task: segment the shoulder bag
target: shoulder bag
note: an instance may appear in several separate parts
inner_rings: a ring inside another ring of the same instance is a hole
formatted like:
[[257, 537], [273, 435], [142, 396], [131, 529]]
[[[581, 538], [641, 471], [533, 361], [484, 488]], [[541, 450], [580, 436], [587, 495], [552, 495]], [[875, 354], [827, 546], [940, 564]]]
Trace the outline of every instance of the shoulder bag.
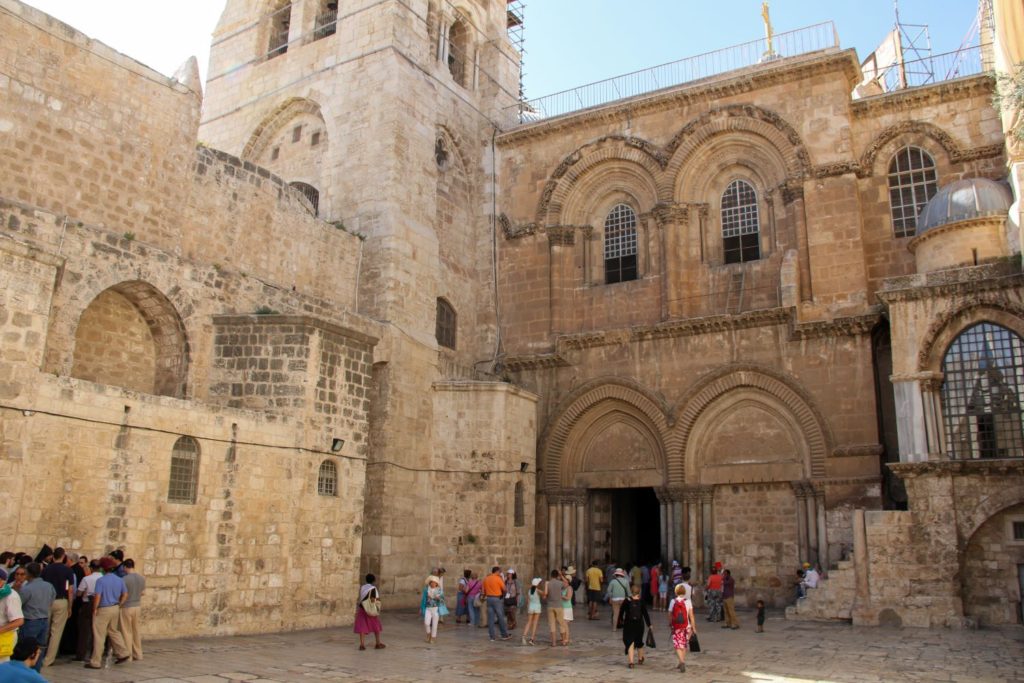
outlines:
[[364, 611], [368, 616], [375, 617], [379, 616], [381, 608], [381, 604], [375, 588], [368, 593], [366, 598], [360, 603]]

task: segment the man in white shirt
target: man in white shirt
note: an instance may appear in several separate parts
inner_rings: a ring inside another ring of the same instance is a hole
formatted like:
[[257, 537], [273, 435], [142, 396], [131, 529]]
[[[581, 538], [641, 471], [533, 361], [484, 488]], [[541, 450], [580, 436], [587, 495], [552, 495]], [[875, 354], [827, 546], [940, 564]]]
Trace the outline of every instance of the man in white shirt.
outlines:
[[809, 563], [806, 562], [802, 565], [805, 571], [804, 576], [804, 583], [807, 588], [816, 588], [820, 578], [818, 573], [814, 567]]
[[80, 582], [76, 593], [78, 598], [77, 613], [77, 637], [75, 661], [84, 661], [90, 659], [92, 647], [92, 622], [93, 614], [92, 603], [96, 584], [102, 575], [99, 560], [94, 560], [89, 563], [87, 575]]

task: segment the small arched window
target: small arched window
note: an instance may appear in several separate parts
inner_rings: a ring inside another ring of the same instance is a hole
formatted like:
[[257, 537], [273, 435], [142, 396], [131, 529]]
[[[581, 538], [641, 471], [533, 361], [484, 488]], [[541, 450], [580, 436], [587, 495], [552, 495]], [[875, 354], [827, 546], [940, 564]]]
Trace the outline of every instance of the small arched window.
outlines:
[[923, 206], [934, 196], [937, 190], [937, 177], [934, 159], [926, 151], [917, 147], [907, 146], [898, 151], [889, 163], [888, 182], [894, 237], [912, 237], [916, 233], [917, 219]]
[[605, 283], [610, 284], [627, 281], [636, 280], [638, 276], [637, 259], [637, 223], [635, 210], [625, 204], [617, 204], [607, 215], [604, 226], [604, 261]]
[[525, 526], [524, 486], [522, 482], [516, 482], [514, 490], [514, 527], [520, 527]]
[[752, 185], [742, 180], [734, 180], [727, 188], [721, 197], [721, 213], [724, 262], [728, 264], [754, 261], [760, 258], [759, 214], [757, 194]]
[[286, 2], [279, 8], [270, 14], [270, 34], [267, 54], [267, 58], [270, 59], [286, 53], [288, 49], [290, 24], [291, 18], [291, 2]]
[[314, 216], [318, 216], [319, 195], [319, 191], [313, 186], [309, 184], [301, 182], [291, 182], [290, 186], [302, 193], [303, 197], [309, 202]]
[[330, 460], [324, 460], [320, 465], [318, 474], [317, 487], [317, 493], [321, 496], [337, 496], [338, 492], [338, 477], [336, 464]]
[[950, 345], [944, 357], [942, 367], [943, 376], [942, 397], [948, 456], [957, 459], [986, 458], [1018, 458], [1024, 456], [1024, 437], [1022, 433], [1021, 404], [1024, 385], [1024, 343], [1019, 336], [1007, 328], [984, 321], [966, 329]]
[[452, 349], [456, 349], [457, 333], [457, 316], [455, 310], [452, 305], [442, 298], [438, 298], [436, 312], [436, 340], [439, 345]]
[[168, 494], [168, 502], [177, 503], [192, 504], [196, 503], [199, 471], [199, 446], [194, 438], [187, 436], [182, 436], [175, 443], [172, 450]]
[[467, 24], [462, 18], [457, 18], [448, 30], [447, 43], [447, 65], [450, 73], [456, 82], [464, 87], [467, 85], [469, 40], [469, 30]]

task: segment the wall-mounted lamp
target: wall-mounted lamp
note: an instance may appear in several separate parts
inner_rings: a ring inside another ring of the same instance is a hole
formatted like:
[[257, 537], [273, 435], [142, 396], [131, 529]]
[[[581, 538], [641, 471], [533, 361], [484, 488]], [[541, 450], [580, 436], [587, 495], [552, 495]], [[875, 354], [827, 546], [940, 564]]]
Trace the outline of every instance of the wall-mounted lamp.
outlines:
[[344, 445], [345, 440], [341, 438], [333, 438], [330, 449], [332, 453], [337, 453], [341, 451]]

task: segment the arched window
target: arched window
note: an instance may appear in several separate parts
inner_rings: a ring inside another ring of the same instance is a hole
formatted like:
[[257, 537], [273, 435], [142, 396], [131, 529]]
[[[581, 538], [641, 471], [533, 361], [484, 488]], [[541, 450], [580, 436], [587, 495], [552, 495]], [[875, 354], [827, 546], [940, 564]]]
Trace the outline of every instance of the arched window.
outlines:
[[638, 276], [637, 261], [637, 243], [636, 214], [629, 205], [619, 204], [612, 208], [606, 218], [604, 228], [604, 259], [605, 283], [610, 284], [627, 281], [636, 280]]
[[447, 64], [449, 71], [456, 82], [464, 87], [467, 85], [469, 40], [469, 30], [465, 21], [460, 18], [455, 20], [449, 29], [447, 41]]
[[443, 298], [437, 298], [436, 321], [436, 340], [439, 345], [452, 349], [456, 349], [457, 333], [457, 316], [454, 308]]
[[983, 322], [968, 328], [955, 339], [946, 352], [942, 366], [943, 377], [942, 396], [948, 456], [960, 459], [971, 458], [1024, 457], [1024, 439], [1022, 435], [1021, 402], [1024, 385], [1024, 344], [1017, 334], [995, 323]]
[[267, 58], [270, 59], [286, 53], [288, 49], [290, 23], [291, 19], [291, 2], [287, 2], [282, 6], [270, 15], [270, 34], [267, 54]]
[[315, 20], [314, 41], [336, 34], [336, 29], [338, 10], [338, 3], [334, 0], [321, 0]]
[[317, 493], [321, 496], [337, 496], [338, 492], [338, 477], [336, 464], [330, 460], [325, 460], [320, 464], [317, 483]]
[[309, 202], [314, 216], [318, 216], [319, 195], [319, 191], [313, 186], [309, 184], [301, 182], [293, 182], [289, 185], [300, 192]]
[[760, 256], [759, 231], [759, 216], [757, 195], [752, 185], [742, 180], [734, 180], [727, 188], [721, 197], [721, 216], [723, 240], [723, 254], [725, 263], [738, 263], [758, 260]]
[[182, 436], [175, 443], [172, 450], [168, 494], [168, 502], [177, 503], [192, 504], [196, 502], [199, 472], [199, 446], [194, 438], [187, 436]]
[[894, 233], [895, 237], [911, 237], [916, 233], [917, 218], [924, 205], [935, 195], [937, 188], [937, 180], [935, 163], [932, 157], [921, 148], [908, 146], [898, 151], [890, 161], [888, 180], [891, 213]]
[[516, 482], [514, 490], [514, 527], [524, 527], [525, 525], [524, 486], [522, 482]]

